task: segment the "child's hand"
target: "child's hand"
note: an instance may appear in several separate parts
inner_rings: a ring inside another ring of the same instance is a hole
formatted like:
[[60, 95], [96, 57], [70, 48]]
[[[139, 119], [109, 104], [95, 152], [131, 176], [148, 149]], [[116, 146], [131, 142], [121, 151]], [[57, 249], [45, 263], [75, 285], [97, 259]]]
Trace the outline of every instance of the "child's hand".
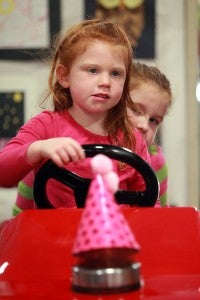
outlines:
[[52, 138], [50, 139], [33, 142], [28, 148], [27, 153], [27, 159], [30, 164], [35, 164], [39, 163], [44, 159], [50, 159], [57, 165], [61, 167], [62, 167], [71, 161], [75, 162], [75, 163], [79, 161], [80, 160], [85, 158], [85, 154], [83, 149], [79, 143], [73, 139], [68, 137], [61, 137], [57, 138]]

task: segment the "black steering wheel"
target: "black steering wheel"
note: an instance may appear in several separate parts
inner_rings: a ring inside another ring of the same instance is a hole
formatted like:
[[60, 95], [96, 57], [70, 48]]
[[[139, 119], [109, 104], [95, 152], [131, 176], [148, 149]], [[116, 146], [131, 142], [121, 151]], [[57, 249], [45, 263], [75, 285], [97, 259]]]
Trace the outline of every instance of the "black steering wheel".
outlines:
[[[143, 178], [146, 185], [146, 190], [141, 192], [135, 191], [120, 190], [115, 194], [117, 202], [120, 204], [125, 204], [134, 205], [142, 207], [149, 206], [154, 206], [158, 196], [159, 187], [157, 177], [152, 169], [141, 157], [129, 150], [118, 146], [99, 144], [87, 144], [82, 146], [85, 152], [86, 157], [93, 157], [98, 154], [103, 154], [112, 159], [118, 160], [129, 165], [138, 171]], [[36, 175], [33, 188], [33, 193], [36, 204], [38, 208], [54, 208], [47, 196], [46, 191], [46, 185], [49, 179], [54, 179], [68, 186], [73, 189], [77, 208], [83, 208], [84, 206], [91, 179], [87, 178], [83, 178], [72, 172], [64, 168], [61, 168], [56, 165], [49, 159], [39, 170]]]

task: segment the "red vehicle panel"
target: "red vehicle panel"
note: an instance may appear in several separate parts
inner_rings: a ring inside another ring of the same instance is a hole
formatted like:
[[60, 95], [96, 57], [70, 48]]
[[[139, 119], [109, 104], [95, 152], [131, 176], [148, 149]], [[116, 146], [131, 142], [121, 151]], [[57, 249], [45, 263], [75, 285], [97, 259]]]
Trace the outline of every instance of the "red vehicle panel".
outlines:
[[193, 208], [123, 208], [123, 212], [137, 240], [141, 246], [141, 250], [135, 256], [136, 261], [141, 262], [141, 275], [145, 284], [139, 289], [118, 294], [87, 294], [73, 291], [71, 283], [71, 269], [76, 261], [71, 252], [79, 221], [82, 213], [82, 209], [68, 209], [34, 210], [26, 211], [13, 218], [2, 223], [0, 231], [0, 299], [64, 299], [83, 300], [96, 299], [100, 300], [109, 299], [115, 300], [136, 299], [170, 299], [191, 300], [200, 299], [200, 220], [199, 211]]

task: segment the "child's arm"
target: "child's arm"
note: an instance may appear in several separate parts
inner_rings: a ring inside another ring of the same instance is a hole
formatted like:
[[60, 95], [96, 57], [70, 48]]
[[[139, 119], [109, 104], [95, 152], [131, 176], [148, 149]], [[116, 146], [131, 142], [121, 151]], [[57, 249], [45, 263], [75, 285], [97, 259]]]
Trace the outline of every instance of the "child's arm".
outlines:
[[37, 165], [44, 161], [46, 159], [50, 159], [56, 164], [61, 167], [62, 167], [71, 161], [75, 162], [75, 163], [82, 159], [86, 158], [85, 157], [84, 151], [82, 147], [78, 142], [73, 139], [69, 137], [60, 137], [56, 138], [52, 138], [44, 140], [36, 141], [29, 145], [26, 156], [28, 163], [32, 165]]
[[[77, 162], [80, 160], [85, 158], [84, 150], [79, 143], [71, 138], [67, 137], [62, 137], [58, 138], [53, 138], [44, 140], [36, 141], [27, 145], [27, 144], [17, 148], [15, 152], [15, 142], [13, 147], [5, 147], [5, 149], [2, 153], [0, 160], [1, 168], [2, 175], [0, 175], [0, 186], [8, 186], [16, 185], [18, 181], [34, 168], [38, 168], [45, 160], [50, 159], [56, 164], [61, 167], [65, 165], [70, 161]], [[18, 174], [15, 173], [18, 169]], [[3, 174], [7, 174], [4, 177]], [[6, 150], [8, 152], [6, 155]], [[5, 161], [2, 159], [5, 158]]]
[[[145, 161], [150, 165], [151, 165], [151, 162], [150, 155], [147, 148], [146, 143], [141, 133], [137, 130], [134, 131], [134, 133], [136, 142], [135, 149], [132, 151], [134, 152], [138, 155]], [[133, 169], [131, 169], [128, 173], [127, 175], [128, 179], [128, 185], [127, 189], [129, 190], [140, 191], [144, 191], [146, 187], [145, 184], [145, 183], [141, 175]]]
[[34, 177], [34, 173], [32, 170], [31, 172], [27, 174], [27, 176], [21, 180], [18, 184], [17, 189], [17, 195], [16, 200], [13, 206], [12, 215], [15, 216], [23, 210], [32, 209], [34, 208], [33, 187]]
[[0, 152], [0, 166], [1, 170], [0, 175], [0, 186], [5, 187], [13, 187], [32, 170], [40, 167], [42, 163], [51, 158], [57, 165], [62, 165], [68, 162], [69, 160], [76, 161], [85, 157], [84, 152], [80, 144], [71, 138], [66, 137], [64, 138], [54, 138], [50, 139], [49, 137], [53, 137], [57, 134], [54, 129], [54, 123], [53, 125], [51, 115], [47, 113], [43, 113], [33, 118], [20, 129], [16, 137], [13, 138]]
[[162, 207], [167, 206], [168, 206], [167, 199], [168, 179], [168, 170], [165, 156], [164, 155], [161, 147], [155, 144], [153, 144], [149, 147], [149, 151], [151, 158], [151, 165], [157, 176], [160, 186], [160, 190], [159, 197], [160, 203]]

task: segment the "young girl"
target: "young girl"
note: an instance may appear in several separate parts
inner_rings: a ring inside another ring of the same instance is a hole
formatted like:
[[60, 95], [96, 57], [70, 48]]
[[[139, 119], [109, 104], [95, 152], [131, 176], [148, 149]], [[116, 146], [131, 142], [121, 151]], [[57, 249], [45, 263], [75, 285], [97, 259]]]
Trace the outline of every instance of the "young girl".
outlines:
[[[140, 132], [134, 129], [127, 115], [126, 103], [130, 101], [128, 89], [132, 63], [132, 48], [123, 29], [117, 24], [95, 20], [87, 20], [69, 29], [66, 34], [57, 41], [49, 77], [49, 87], [48, 96], [52, 98], [54, 111], [46, 110], [34, 117], [21, 128], [18, 133], [0, 152], [0, 163], [1, 167], [0, 180], [0, 186], [7, 187], [13, 187], [32, 170], [36, 173], [46, 160], [50, 159], [60, 167], [66, 167], [84, 177], [90, 177], [89, 163], [85, 156], [83, 149], [80, 145], [94, 143], [111, 144], [127, 147], [134, 151], [149, 163], [150, 159], [145, 142]], [[48, 186], [48, 192], [50, 200], [55, 207], [76, 207], [73, 191], [57, 182], [52, 181]], [[129, 166], [121, 168], [119, 163], [115, 162], [115, 170], [124, 178], [120, 183], [120, 188], [140, 191], [145, 189], [144, 181], [138, 173]]]
[[137, 111], [129, 106], [128, 113], [132, 119], [135, 125], [142, 133], [148, 147], [151, 158], [151, 165], [157, 175], [160, 186], [160, 191], [159, 198], [161, 206], [167, 206], [168, 170], [167, 172], [166, 160], [162, 152], [162, 148], [154, 142], [157, 132], [172, 103], [172, 94], [169, 80], [167, 79], [165, 75], [160, 72], [158, 68], [137, 62], [133, 64], [133, 68], [130, 84], [130, 95], [134, 105], [136, 104], [139, 110]]

